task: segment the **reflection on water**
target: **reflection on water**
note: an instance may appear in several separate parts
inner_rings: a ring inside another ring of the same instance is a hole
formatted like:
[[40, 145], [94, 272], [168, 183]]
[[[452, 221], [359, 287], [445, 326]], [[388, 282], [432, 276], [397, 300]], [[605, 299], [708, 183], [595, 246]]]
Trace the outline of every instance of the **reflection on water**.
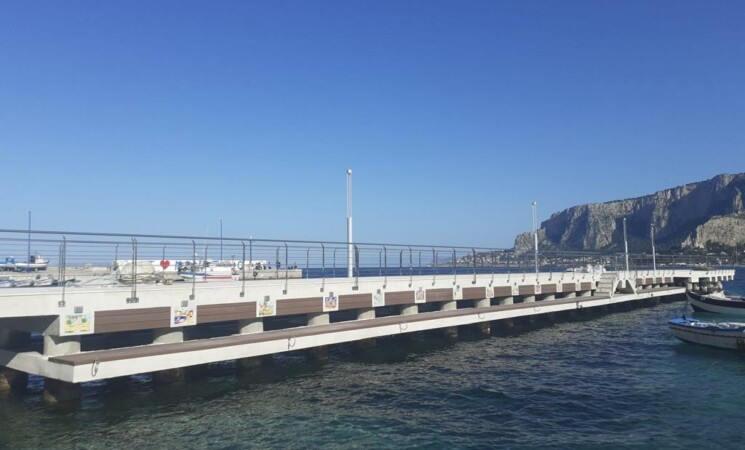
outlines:
[[[31, 378], [29, 395], [0, 402], [0, 446], [7, 448], [150, 448], [154, 447], [193, 448], [397, 448], [418, 446], [428, 448], [594, 448], [601, 446], [636, 448], [685, 447], [738, 447], [745, 409], [745, 355], [684, 344], [669, 335], [666, 320], [681, 314], [686, 304], [679, 302], [479, 339], [466, 334], [460, 342], [450, 343], [437, 338], [383, 339], [378, 347], [361, 352], [348, 345], [333, 348], [327, 365], [315, 365], [294, 354], [279, 355], [258, 373], [238, 375], [234, 362], [211, 365], [203, 379], [180, 385], [154, 388], [149, 376], [132, 377], [126, 392], [112, 393], [104, 382], [85, 385], [82, 409], [68, 413], [52, 413], [43, 408], [40, 379]], [[742, 273], [726, 289], [743, 291]]]

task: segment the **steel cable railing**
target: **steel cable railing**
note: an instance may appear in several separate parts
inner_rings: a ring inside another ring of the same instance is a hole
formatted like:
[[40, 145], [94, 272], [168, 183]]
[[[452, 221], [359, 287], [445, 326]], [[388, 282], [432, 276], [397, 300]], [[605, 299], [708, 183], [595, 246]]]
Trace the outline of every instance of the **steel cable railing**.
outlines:
[[[285, 289], [289, 278], [348, 278], [348, 246], [347, 242], [278, 240], [127, 234], [15, 230], [0, 230], [0, 269], [11, 271], [14, 264], [27, 262], [37, 255], [48, 262], [48, 267], [56, 269], [58, 277], [73, 276], [74, 269], [113, 273], [130, 263], [136, 280], [140, 262], [151, 264], [156, 272], [178, 271], [219, 264], [232, 265], [234, 275], [250, 280], [270, 274], [272, 278], [285, 279]], [[354, 265], [351, 275], [356, 280], [366, 277], [383, 277], [385, 285], [389, 276], [408, 277], [411, 283], [414, 276], [431, 276], [433, 285], [440, 277], [452, 277], [453, 283], [473, 281], [480, 275], [508, 274], [528, 279], [535, 274], [534, 256], [532, 252], [517, 252], [511, 249], [433, 245], [357, 243], [353, 246]], [[538, 252], [539, 272], [547, 273], [552, 280], [560, 274], [574, 278], [597, 270], [626, 271], [624, 254], [615, 253], [542, 250]], [[735, 259], [723, 255], [659, 254], [655, 257], [657, 272], [678, 268], [700, 268], [734, 265]], [[636, 275], [653, 272], [652, 254], [629, 254], [629, 271]], [[33, 255], [25, 255], [30, 243]], [[136, 299], [136, 286], [131, 296]]]

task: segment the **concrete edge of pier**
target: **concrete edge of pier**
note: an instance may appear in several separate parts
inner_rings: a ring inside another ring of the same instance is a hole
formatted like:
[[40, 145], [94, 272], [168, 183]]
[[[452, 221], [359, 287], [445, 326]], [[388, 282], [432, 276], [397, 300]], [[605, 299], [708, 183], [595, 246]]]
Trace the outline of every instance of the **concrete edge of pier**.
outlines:
[[646, 299], [684, 294], [686, 287], [658, 287], [631, 293], [619, 293], [503, 305], [437, 311], [307, 326], [271, 331], [172, 343], [155, 344], [54, 356], [45, 356], [37, 352], [14, 352], [10, 350], [0, 350], [0, 365], [16, 370], [70, 383], [79, 383], [151, 372], [156, 372], [235, 359], [241, 359], [395, 335], [537, 315], [590, 308]]

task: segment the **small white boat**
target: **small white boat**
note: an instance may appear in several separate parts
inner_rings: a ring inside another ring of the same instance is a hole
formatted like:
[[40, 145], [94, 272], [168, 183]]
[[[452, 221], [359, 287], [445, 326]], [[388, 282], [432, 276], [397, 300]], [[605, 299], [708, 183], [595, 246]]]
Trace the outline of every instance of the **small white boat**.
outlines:
[[226, 281], [238, 279], [238, 272], [236, 267], [232, 264], [223, 264], [219, 262], [215, 264], [208, 263], [206, 266], [195, 266], [194, 270], [187, 270], [180, 272], [180, 276], [186, 281], [214, 281], [219, 280]]
[[33, 281], [33, 286], [36, 287], [43, 287], [54, 286], [56, 281], [51, 278], [45, 278], [43, 279], [38, 279]]
[[604, 266], [600, 264], [594, 265], [588, 264], [582, 267], [575, 267], [567, 269], [565, 272], [572, 273], [603, 273], [607, 271]]
[[13, 284], [13, 287], [17, 288], [28, 287], [32, 287], [34, 282], [30, 279], [22, 279], [20, 280], [15, 280]]
[[15, 271], [42, 271], [47, 269], [49, 261], [44, 259], [39, 255], [30, 255], [28, 262], [15, 262]]
[[669, 326], [673, 335], [678, 338], [686, 342], [734, 350], [745, 351], [745, 323], [733, 322], [705, 322], [693, 319], [683, 317], [674, 319], [669, 321]]
[[695, 311], [699, 311], [738, 316], [745, 316], [745, 299], [744, 297], [726, 293], [722, 291], [706, 294], [697, 293], [692, 291], [687, 291], [686, 295], [692, 307]]

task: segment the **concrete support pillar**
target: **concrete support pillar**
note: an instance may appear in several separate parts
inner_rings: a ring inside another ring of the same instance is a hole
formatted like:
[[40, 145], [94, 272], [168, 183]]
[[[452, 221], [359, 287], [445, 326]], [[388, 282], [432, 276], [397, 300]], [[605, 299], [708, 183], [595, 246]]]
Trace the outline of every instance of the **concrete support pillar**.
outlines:
[[259, 333], [264, 331], [263, 319], [259, 318], [253, 319], [247, 319], [238, 321], [239, 330], [239, 334], [246, 334]]
[[56, 356], [73, 354], [80, 352], [80, 336], [64, 336], [44, 335], [43, 355], [48, 356]]
[[[357, 320], [366, 320], [373, 319], [377, 316], [374, 308], [365, 308], [363, 309], [357, 309]], [[369, 339], [365, 339], [353, 342], [353, 346], [358, 349], [363, 350], [373, 348], [376, 346], [376, 338], [371, 338]]]
[[330, 322], [330, 318], [329, 313], [311, 313], [307, 315], [307, 326], [328, 325]]
[[[475, 324], [475, 328], [478, 334], [482, 336], [489, 336], [491, 333], [491, 322], [482, 322]], [[476, 300], [474, 304], [475, 308], [485, 308], [491, 306], [491, 299], [486, 298], [484, 299]]]
[[693, 283], [689, 280], [687, 280], [686, 283], [686, 289], [690, 291], [693, 290]]
[[556, 299], [556, 295], [554, 294], [546, 294], [543, 299], [543, 301], [554, 300]]
[[[162, 328], [153, 330], [153, 344], [166, 344], [184, 342], [184, 328]], [[157, 384], [170, 384], [183, 381], [186, 373], [184, 367], [169, 369], [156, 372], [153, 375], [153, 381]]]
[[474, 324], [474, 327], [478, 335], [479, 335], [483, 337], [487, 337], [491, 335], [491, 322], [482, 322], [480, 323]]
[[[239, 334], [247, 334], [260, 333], [264, 331], [263, 319], [259, 318], [252, 319], [246, 319], [238, 321], [239, 330]], [[239, 370], [255, 371], [263, 365], [263, 357], [250, 357], [248, 358], [242, 358], [237, 361]]]
[[446, 301], [441, 303], [440, 304], [440, 311], [445, 311], [456, 310], [457, 308], [457, 301]]
[[499, 305], [510, 305], [514, 303], [514, 298], [511, 296], [507, 297], [504, 297], [499, 299], [498, 301]]
[[250, 371], [248, 372], [256, 371], [263, 366], [263, 357], [259, 356], [254, 357], [242, 358], [237, 360], [239, 370], [244, 371]]
[[6, 399], [13, 393], [22, 393], [26, 390], [28, 379], [28, 374], [6, 367], [0, 367], [0, 399]]
[[535, 295], [527, 295], [523, 297], [523, 303], [531, 303], [535, 302]]
[[699, 283], [692, 283], [692, 286], [694, 291], [698, 291], [699, 287]]
[[327, 363], [329, 358], [328, 353], [328, 348], [325, 346], [316, 347], [310, 348], [306, 350], [306, 356], [307, 360], [316, 364], [323, 364]]
[[[328, 362], [328, 348], [325, 346], [321, 346], [317, 347], [306, 349], [306, 357], [310, 362], [321, 364]], [[308, 326], [328, 325], [330, 322], [330, 317], [329, 313], [311, 313], [307, 315], [308, 322]]]
[[[418, 305], [414, 304], [415, 305], [401, 305], [399, 310], [401, 316], [412, 315], [418, 314]], [[399, 340], [408, 341], [412, 339], [413, 335], [412, 333], [403, 333], [396, 335], [395, 339]]]
[[[449, 340], [454, 341], [458, 339], [458, 327], [445, 327], [441, 329], [444, 337]], [[440, 303], [440, 311], [449, 311], [457, 309], [457, 301], [447, 301]]]
[[44, 382], [44, 393], [43, 397], [45, 405], [56, 410], [70, 410], [79, 407], [81, 397], [79, 385], [45, 377]]
[[356, 310], [357, 312], [357, 320], [364, 320], [373, 319], [376, 317], [376, 313], [374, 308], [363, 308], [365, 309], [360, 309]]
[[184, 333], [183, 328], [162, 328], [153, 330], [153, 344], [161, 344], [178, 343], [184, 341]]
[[564, 294], [564, 298], [575, 298], [577, 295], [577, 293], [573, 291], [572, 291]]

